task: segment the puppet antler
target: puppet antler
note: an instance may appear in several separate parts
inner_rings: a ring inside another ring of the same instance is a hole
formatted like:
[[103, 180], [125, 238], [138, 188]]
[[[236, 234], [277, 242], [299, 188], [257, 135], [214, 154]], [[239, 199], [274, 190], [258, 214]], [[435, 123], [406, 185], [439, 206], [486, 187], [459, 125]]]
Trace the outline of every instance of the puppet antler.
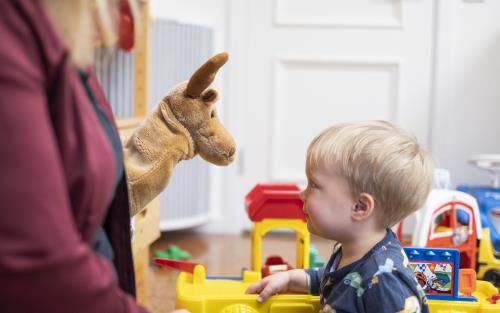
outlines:
[[219, 68], [223, 66], [228, 60], [228, 54], [224, 52], [214, 56], [210, 59], [204, 64], [193, 74], [188, 83], [185, 91], [185, 95], [190, 98], [194, 99], [199, 97], [204, 90], [211, 84], [215, 77]]

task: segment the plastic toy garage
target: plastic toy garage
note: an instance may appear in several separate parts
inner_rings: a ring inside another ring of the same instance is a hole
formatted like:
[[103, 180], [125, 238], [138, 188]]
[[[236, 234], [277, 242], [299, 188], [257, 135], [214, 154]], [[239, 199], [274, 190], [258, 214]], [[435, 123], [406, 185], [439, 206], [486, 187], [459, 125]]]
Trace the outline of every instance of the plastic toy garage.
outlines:
[[[257, 294], [244, 294], [247, 287], [261, 279], [266, 274], [290, 268], [288, 264], [268, 264], [263, 266], [261, 250], [263, 236], [274, 229], [285, 228], [294, 230], [296, 234], [296, 268], [307, 268], [309, 264], [309, 254], [310, 238], [302, 209], [303, 203], [299, 197], [300, 190], [297, 185], [285, 184], [257, 184], [246, 197], [247, 214], [253, 223], [251, 243], [251, 269], [243, 271], [242, 277], [214, 277], [206, 276], [206, 269], [204, 265], [193, 262], [163, 259], [156, 259], [155, 264], [172, 267], [182, 271], [177, 282], [177, 300], [176, 307], [186, 309], [194, 313], [219, 313], [240, 312], [250, 313], [254, 312], [285, 313], [306, 313], [319, 311], [319, 297], [310, 295], [296, 294], [283, 294], [272, 296], [262, 303], [257, 303]], [[418, 248], [407, 248], [410, 264], [430, 298], [429, 303], [432, 312], [446, 313], [487, 312], [500, 312], [500, 302], [495, 304], [498, 291], [490, 282], [476, 281], [474, 270], [464, 271], [459, 269], [461, 251], [456, 250], [433, 248], [426, 249]]]
[[500, 245], [498, 232], [500, 227], [500, 194], [498, 173], [500, 169], [500, 155], [495, 159], [491, 156], [477, 156], [471, 162], [492, 172], [493, 178], [493, 187], [469, 186], [465, 185], [459, 186], [460, 191], [445, 189], [436, 189], [431, 191], [423, 207], [397, 226], [397, 233], [400, 240], [406, 245], [417, 247], [429, 247], [452, 248], [457, 249], [460, 254], [460, 268], [470, 268], [475, 270], [479, 279], [488, 280], [498, 287], [500, 286], [500, 256], [495, 248]]

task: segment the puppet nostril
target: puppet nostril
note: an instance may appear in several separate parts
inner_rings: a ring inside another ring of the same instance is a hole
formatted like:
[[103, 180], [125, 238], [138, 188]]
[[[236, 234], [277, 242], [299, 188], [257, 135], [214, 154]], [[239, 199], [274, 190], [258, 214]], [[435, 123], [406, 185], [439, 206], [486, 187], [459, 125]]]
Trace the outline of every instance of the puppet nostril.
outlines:
[[235, 148], [231, 148], [228, 153], [229, 158], [230, 157], [234, 155], [235, 153]]

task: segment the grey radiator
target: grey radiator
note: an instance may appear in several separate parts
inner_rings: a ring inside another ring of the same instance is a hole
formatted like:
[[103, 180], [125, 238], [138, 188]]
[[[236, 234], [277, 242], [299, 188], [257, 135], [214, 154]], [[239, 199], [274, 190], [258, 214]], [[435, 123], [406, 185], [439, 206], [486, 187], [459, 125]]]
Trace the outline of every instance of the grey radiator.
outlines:
[[96, 74], [111, 106], [115, 117], [130, 117], [133, 115], [134, 85], [134, 53], [125, 53], [119, 50], [111, 51], [107, 49], [97, 49], [95, 56], [96, 61], [94, 66], [94, 70]]
[[[152, 109], [173, 86], [189, 78], [195, 69], [213, 54], [213, 29], [201, 26], [185, 24], [163, 19], [155, 19], [152, 25], [151, 40], [150, 103]], [[178, 164], [167, 188], [160, 196], [160, 230], [171, 230], [191, 227], [206, 222], [210, 216], [209, 207], [209, 165], [196, 156], [193, 160], [185, 161]], [[98, 51], [95, 71], [105, 91], [114, 113], [118, 117], [131, 117], [133, 104], [133, 53], [124, 53], [120, 51], [115, 51], [110, 55], [103, 51]]]

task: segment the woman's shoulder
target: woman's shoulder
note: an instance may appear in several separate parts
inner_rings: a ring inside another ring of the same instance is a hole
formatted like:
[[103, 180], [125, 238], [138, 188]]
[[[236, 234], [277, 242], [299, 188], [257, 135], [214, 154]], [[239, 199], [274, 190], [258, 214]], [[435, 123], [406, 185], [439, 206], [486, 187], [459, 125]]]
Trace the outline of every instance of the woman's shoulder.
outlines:
[[4, 0], [0, 2], [0, 36], [4, 57], [0, 57], [0, 66], [7, 65], [4, 63], [11, 62], [8, 57], [18, 57], [24, 66], [25, 70], [29, 70], [30, 67], [38, 67], [46, 71], [42, 74], [53, 74], [54, 68], [61, 64], [67, 54], [67, 50], [55, 29], [46, 11], [43, 1], [37, 0]]

